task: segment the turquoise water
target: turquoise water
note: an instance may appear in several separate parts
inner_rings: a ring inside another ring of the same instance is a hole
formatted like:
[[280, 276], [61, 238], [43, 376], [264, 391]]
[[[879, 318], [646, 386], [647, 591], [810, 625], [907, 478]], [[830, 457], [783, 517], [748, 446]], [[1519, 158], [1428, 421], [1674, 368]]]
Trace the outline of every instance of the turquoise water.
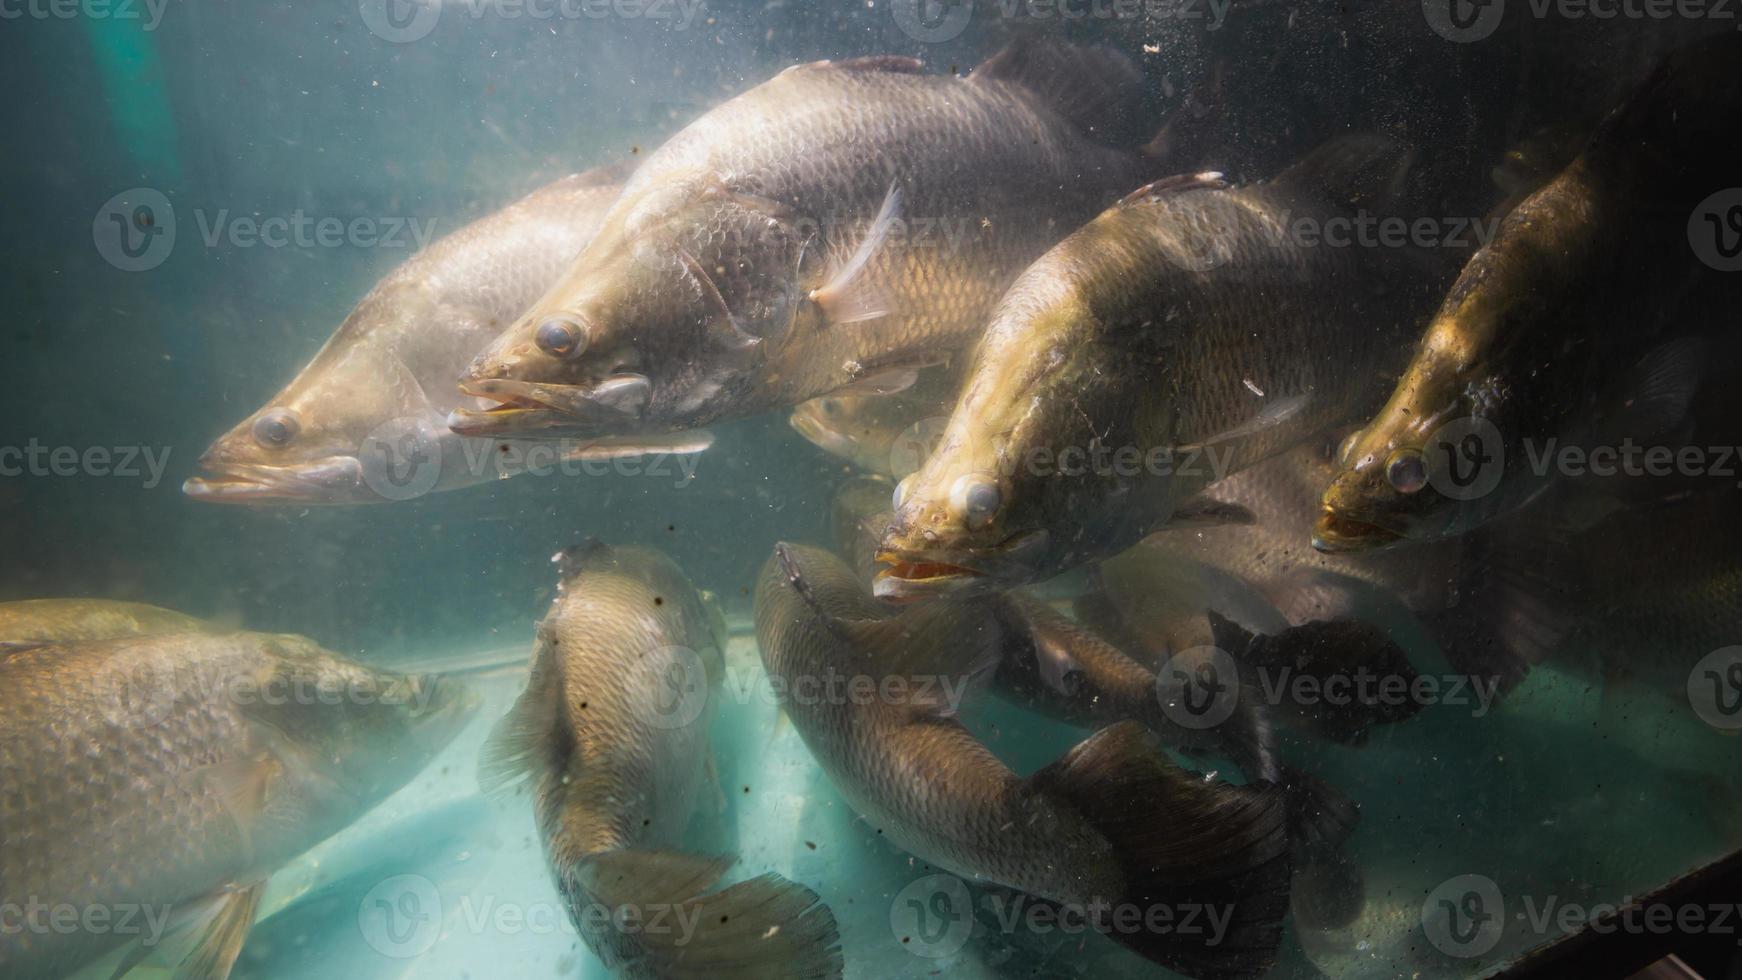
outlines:
[[[1417, 141], [1446, 201], [1481, 198], [1496, 160], [1546, 121], [1592, 118], [1676, 42], [1713, 25], [1541, 20], [1465, 45], [1436, 34], [1411, 3], [1234, 3], [1217, 18], [1211, 6], [1078, 4], [1076, 17], [984, 4], [952, 34], [948, 12], [903, 3], [690, 2], [649, 7], [386, 4], [165, 0], [119, 12], [58, 15], [1, 3], [0, 76], [8, 94], [0, 180], [9, 201], [0, 236], [0, 328], [5, 330], [4, 447], [128, 453], [128, 473], [96, 474], [88, 462], [0, 477], [0, 599], [87, 597], [148, 602], [242, 629], [303, 634], [360, 661], [450, 669], [485, 696], [479, 715], [439, 758], [383, 804], [275, 874], [235, 973], [251, 977], [607, 976], [567, 919], [524, 798], [482, 799], [475, 764], [484, 737], [524, 686], [534, 626], [556, 592], [550, 553], [588, 537], [663, 549], [726, 610], [730, 677], [759, 676], [750, 601], [756, 575], [777, 540], [829, 542], [832, 494], [855, 470], [798, 436], [782, 412], [718, 424], [692, 476], [528, 476], [374, 507], [214, 507], [180, 492], [208, 444], [265, 402], [310, 358], [373, 283], [417, 251], [419, 233], [447, 234], [570, 172], [644, 156], [707, 109], [795, 63], [872, 54], [919, 55], [936, 71], [965, 71], [1025, 29], [1118, 48], [1142, 65], [1150, 83], [1126, 121], [1145, 136], [1196, 92], [1202, 155], [1234, 176], [1267, 176], [1337, 132], [1378, 128]], [[1564, 932], [1532, 917], [1545, 902], [1587, 908], [1644, 894], [1742, 843], [1734, 734], [1701, 720], [1682, 691], [1603, 678], [1566, 651], [1484, 711], [1436, 705], [1349, 748], [1291, 736], [1285, 754], [1361, 803], [1362, 823], [1347, 846], [1363, 873], [1365, 905], [1351, 921], [1327, 929], [1290, 926], [1274, 977], [1479, 976]], [[904, 889], [941, 872], [889, 843], [847, 804], [770, 701], [725, 696], [712, 726], [715, 775], [687, 842], [698, 852], [739, 854], [733, 878], [773, 871], [810, 886], [837, 916], [848, 977], [1160, 976], [1166, 971], [1099, 937], [984, 928], [961, 944], [915, 946], [900, 919]], [[967, 709], [967, 724], [1018, 773], [1040, 770], [1085, 733], [989, 698]], [[94, 234], [117, 195], [158, 194], [176, 216], [175, 243], [134, 272]], [[1434, 895], [1461, 876], [1479, 875], [1508, 899], [1502, 927], [1481, 948], [1435, 940]], [[391, 241], [254, 243], [246, 229], [302, 220], [375, 221]], [[1423, 674], [1452, 672], [1419, 633], [1408, 647]]]

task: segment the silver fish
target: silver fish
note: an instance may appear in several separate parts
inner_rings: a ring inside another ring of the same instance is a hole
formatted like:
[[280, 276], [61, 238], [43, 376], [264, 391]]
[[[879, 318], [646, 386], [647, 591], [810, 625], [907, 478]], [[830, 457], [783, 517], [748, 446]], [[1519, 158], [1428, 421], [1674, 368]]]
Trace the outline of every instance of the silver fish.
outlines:
[[[193, 976], [222, 977], [228, 972], [253, 920], [265, 881], [275, 868], [340, 830], [414, 776], [468, 721], [477, 698], [452, 681], [380, 672], [329, 653], [304, 637], [236, 632], [155, 634], [88, 643], [42, 646], [0, 654], [0, 901], [19, 909], [36, 903], [58, 918], [0, 932], [0, 972], [9, 977], [58, 977], [134, 938], [124, 966], [185, 938], [193, 948], [181, 967]], [[82, 928], [53, 928], [72, 909]], [[131, 930], [120, 929], [120, 915], [132, 912]], [[91, 926], [95, 912], [102, 912], [104, 929]]]
[[1036, 41], [1018, 44], [987, 61], [967, 77], [929, 74], [912, 58], [874, 57], [796, 66], [719, 106], [671, 138], [639, 168], [572, 272], [481, 354], [460, 383], [466, 393], [500, 403], [488, 410], [459, 409], [449, 421], [456, 432], [479, 435], [594, 437], [668, 433], [797, 404], [839, 390], [891, 392], [911, 383], [916, 371], [970, 345], [1009, 280], [1062, 234], [1159, 170], [1153, 158], [1104, 145], [1086, 134], [1114, 121], [1139, 94], [1141, 78], [1129, 61], [1112, 53]]
[[[463, 401], [452, 382], [475, 351], [533, 303], [567, 268], [593, 234], [622, 187], [623, 167], [606, 167], [563, 178], [439, 240], [389, 273], [357, 306], [313, 360], [271, 401], [214, 442], [199, 462], [208, 475], [188, 479], [183, 492], [200, 501], [251, 504], [348, 504], [388, 502], [487, 482], [558, 460], [529, 457], [531, 447], [486, 440], [464, 440], [447, 431], [444, 418]], [[644, 448], [578, 443], [561, 448], [579, 459], [601, 459], [640, 454]], [[696, 436], [669, 448], [691, 452], [708, 440]]]
[[[548, 863], [582, 937], [616, 975], [637, 978], [820, 978], [841, 976], [842, 962], [835, 917], [810, 889], [771, 873], [710, 892], [734, 860], [676, 851], [705, 785], [709, 726], [723, 669], [724, 621], [670, 558], [648, 548], [608, 546], [594, 542], [558, 553], [562, 592], [538, 627], [532, 671], [525, 691], [491, 737], [480, 760], [480, 781], [492, 794], [528, 780]], [[628, 929], [612, 924], [611, 911], [626, 905], [645, 918], [660, 913], [668, 928]]]

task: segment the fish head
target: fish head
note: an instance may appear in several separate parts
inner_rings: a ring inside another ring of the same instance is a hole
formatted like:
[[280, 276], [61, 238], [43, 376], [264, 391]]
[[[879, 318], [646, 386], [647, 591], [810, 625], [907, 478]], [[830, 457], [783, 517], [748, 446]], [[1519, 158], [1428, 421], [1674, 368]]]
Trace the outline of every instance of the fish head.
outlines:
[[648, 191], [619, 203], [603, 229], [577, 259], [572, 273], [476, 358], [460, 382], [461, 391], [494, 404], [482, 410], [461, 409], [449, 417], [450, 428], [463, 435], [575, 438], [657, 434], [694, 428], [726, 416], [758, 382], [772, 355], [802, 314], [799, 273], [808, 242], [797, 225], [713, 186]]
[[329, 653], [304, 636], [260, 635], [257, 639], [262, 664], [258, 697], [251, 697], [240, 709], [283, 766], [287, 781], [280, 802], [284, 811], [317, 822], [354, 820], [356, 814], [399, 788], [445, 748], [473, 718], [481, 699], [460, 681], [435, 675], [398, 673], [378, 670]]
[[1503, 433], [1521, 431], [1513, 421], [1523, 410], [1500, 375], [1474, 363], [1449, 364], [1430, 350], [1403, 377], [1386, 406], [1364, 427], [1348, 435], [1336, 453], [1337, 471], [1321, 494], [1321, 510], [1313, 529], [1312, 546], [1325, 553], [1360, 552], [1457, 536], [1488, 521], [1511, 506], [1520, 491], [1528, 489], [1517, 464], [1523, 454]]
[[268, 403], [220, 436], [198, 460], [203, 474], [185, 481], [184, 494], [201, 501], [241, 504], [355, 504], [379, 502], [387, 498], [373, 491], [364, 477], [364, 455], [380, 441], [409, 433], [436, 444], [452, 439], [441, 423], [444, 413], [433, 405], [413, 372], [388, 350], [368, 344], [344, 349], [328, 348], [300, 375]]
[[1057, 547], [1064, 524], [1051, 518], [1065, 488], [1031, 468], [1011, 463], [1024, 460], [1045, 429], [1031, 413], [1033, 401], [1022, 397], [981, 397], [989, 392], [970, 390], [947, 424], [939, 443], [920, 467], [897, 483], [893, 499], [894, 514], [880, 537], [876, 559], [884, 565], [873, 584], [879, 598], [899, 603], [949, 595], [969, 595], [995, 591], [1045, 578], [1060, 563]]
[[840, 396], [816, 398], [803, 403], [794, 410], [790, 418], [791, 427], [808, 441], [829, 453], [867, 469], [880, 470], [889, 467], [890, 444], [898, 433], [888, 432], [878, 426], [878, 420], [866, 417], [864, 401], [874, 396]]

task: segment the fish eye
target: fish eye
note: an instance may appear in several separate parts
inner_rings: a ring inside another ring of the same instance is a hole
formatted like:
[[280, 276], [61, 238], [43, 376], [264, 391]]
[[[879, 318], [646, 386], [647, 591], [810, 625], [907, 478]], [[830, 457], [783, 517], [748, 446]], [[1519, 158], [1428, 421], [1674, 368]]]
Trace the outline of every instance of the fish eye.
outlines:
[[252, 426], [252, 436], [262, 448], [277, 449], [285, 447], [297, 436], [300, 430], [300, 425], [295, 415], [287, 410], [279, 410], [259, 417]]
[[996, 485], [974, 476], [963, 476], [957, 480], [952, 489], [950, 502], [953, 510], [962, 515], [963, 523], [969, 531], [977, 530], [988, 525], [1001, 505], [1002, 497]]
[[899, 510], [902, 506], [905, 499], [910, 491], [914, 475], [910, 474], [898, 482], [894, 491], [892, 501], [894, 509]]
[[1386, 470], [1386, 479], [1397, 492], [1405, 494], [1414, 494], [1424, 488], [1428, 481], [1426, 462], [1422, 453], [1413, 449], [1402, 449], [1395, 453], [1389, 461]]
[[535, 342], [540, 349], [551, 356], [562, 358], [573, 358], [583, 352], [587, 345], [587, 337], [582, 327], [572, 319], [558, 316], [545, 320], [538, 328], [535, 334]]

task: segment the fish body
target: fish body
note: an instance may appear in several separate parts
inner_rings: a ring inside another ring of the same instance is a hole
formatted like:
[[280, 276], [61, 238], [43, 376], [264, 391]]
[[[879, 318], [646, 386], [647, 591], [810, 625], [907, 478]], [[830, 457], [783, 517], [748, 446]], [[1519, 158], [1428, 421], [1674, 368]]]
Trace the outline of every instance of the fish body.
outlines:
[[899, 390], [918, 371], [971, 344], [1008, 281], [1068, 230], [1153, 174], [1155, 164], [1141, 153], [1111, 148], [1084, 134], [1139, 90], [1140, 78], [1129, 62], [1111, 53], [1037, 42], [1016, 45], [964, 77], [930, 74], [911, 58], [875, 57], [797, 66], [720, 105], [671, 138], [640, 167], [571, 273], [477, 358], [461, 385], [470, 394], [501, 402], [490, 411], [461, 410], [449, 421], [458, 433], [553, 436], [667, 433], [780, 408], [842, 390]]
[[9, 977], [58, 977], [132, 938], [148, 938], [140, 952], [149, 952], [157, 939], [205, 929], [194, 954], [197, 975], [225, 975], [251, 923], [265, 879], [275, 868], [342, 829], [417, 773], [468, 721], [477, 698], [451, 681], [379, 672], [324, 651], [304, 637], [236, 632], [155, 634], [19, 650], [0, 656], [0, 901], [75, 909], [143, 910], [131, 934], [119, 930], [7, 929], [0, 937], [0, 972]]
[[1305, 442], [1359, 414], [1427, 279], [1391, 250], [1314, 247], [1293, 232], [1303, 218], [1325, 223], [1341, 212], [1338, 201], [1363, 198], [1394, 180], [1408, 160], [1402, 148], [1376, 137], [1353, 137], [1322, 149], [1270, 183], [1236, 189], [1210, 174], [1164, 180], [1132, 195], [1068, 237], [1023, 273], [999, 302], [938, 448], [901, 489], [899, 509], [882, 545], [890, 566], [878, 579], [879, 595], [899, 600], [1039, 580], [1124, 549], [1165, 524], [1201, 519], [1184, 505], [1208, 484]]
[[1129, 722], [1105, 728], [1027, 780], [1013, 773], [953, 716], [965, 684], [996, 665], [1004, 635], [983, 600], [941, 601], [894, 611], [874, 599], [844, 562], [818, 549], [782, 543], [761, 573], [756, 596], [757, 633], [765, 667], [793, 692], [827, 690], [828, 678], [902, 684], [912, 697], [792, 697], [786, 707], [795, 727], [848, 803], [899, 847], [952, 874], [1016, 889], [1080, 909], [1166, 904], [1187, 890], [1229, 902], [1233, 934], [1218, 944], [1115, 929], [1112, 937], [1152, 959], [1192, 976], [1248, 976], [1262, 972], [1274, 957], [1287, 896], [1287, 830], [1281, 790], [1273, 785], [1238, 787], [1206, 780], [1173, 766], [1141, 725]]
[[[707, 783], [708, 730], [723, 674], [724, 621], [670, 558], [650, 549], [589, 543], [558, 553], [562, 591], [539, 626], [528, 687], [488, 742], [479, 765], [482, 782], [492, 792], [526, 779], [532, 788], [534, 814], [554, 878], [582, 937], [609, 968], [624, 977], [840, 977], [841, 959], [834, 917], [810, 890], [771, 873], [709, 893], [732, 859], [685, 854], [678, 848]], [[661, 907], [678, 927], [665, 932], [613, 927], [608, 912], [624, 904], [649, 912]]]
[[[1340, 471], [1325, 487], [1313, 544], [1324, 551], [1359, 551], [1462, 534], [1525, 505], [1548, 486], [1553, 475], [1529, 464], [1545, 445], [1599, 439], [1618, 403], [1674, 397], [1675, 391], [1618, 392], [1623, 374], [1649, 355], [1660, 341], [1685, 331], [1711, 297], [1701, 281], [1714, 277], [1689, 245], [1698, 206], [1711, 195], [1737, 183], [1733, 162], [1742, 151], [1735, 121], [1742, 112], [1742, 83], [1734, 70], [1742, 40], [1724, 37], [1694, 46], [1669, 59], [1600, 125], [1577, 158], [1510, 212], [1493, 240], [1474, 255], [1450, 289], [1385, 406], [1339, 450]], [[1733, 287], [1714, 310], [1734, 309]]]
[[510, 463], [523, 457], [526, 447], [459, 438], [446, 430], [445, 418], [463, 399], [453, 383], [474, 353], [529, 307], [562, 274], [592, 236], [621, 189], [622, 168], [603, 168], [563, 178], [441, 239], [394, 269], [370, 291], [307, 366], [272, 400], [215, 441], [199, 461], [208, 475], [187, 480], [183, 490], [194, 499], [227, 503], [276, 504], [348, 504], [381, 502], [487, 482], [517, 472]]
[[0, 604], [0, 652], [11, 647], [55, 643], [77, 643], [156, 633], [218, 631], [218, 626], [172, 610], [141, 603], [83, 598], [23, 600]]

